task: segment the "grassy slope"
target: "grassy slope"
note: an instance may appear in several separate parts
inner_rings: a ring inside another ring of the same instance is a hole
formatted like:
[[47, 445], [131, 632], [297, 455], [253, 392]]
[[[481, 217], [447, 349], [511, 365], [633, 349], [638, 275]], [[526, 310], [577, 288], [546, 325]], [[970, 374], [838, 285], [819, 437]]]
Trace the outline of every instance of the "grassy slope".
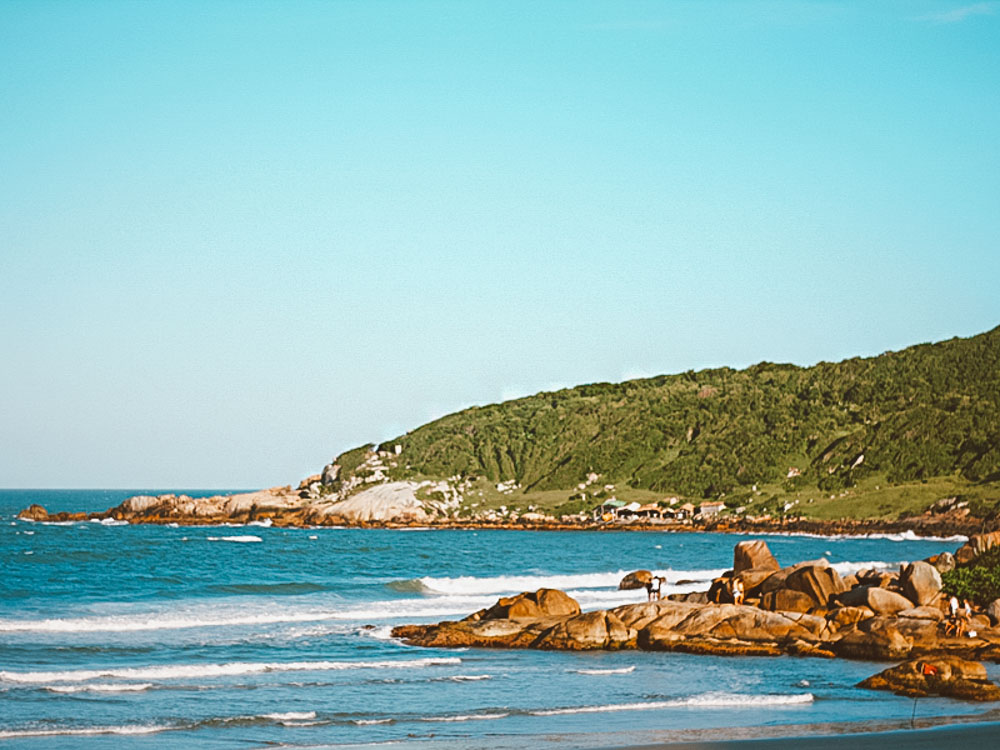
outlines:
[[[467, 410], [443, 417], [386, 443], [404, 446], [398, 476], [478, 476], [479, 507], [513, 506], [573, 509], [576, 486], [592, 470], [602, 476], [580, 507], [593, 505], [593, 490], [614, 483], [617, 498], [646, 501], [672, 494], [694, 499], [720, 497], [758, 512], [799, 500], [794, 512], [822, 518], [898, 516], [901, 512], [922, 510], [939, 498], [959, 495], [981, 514], [1000, 504], [1000, 327], [979, 336], [911, 347], [903, 351], [809, 367], [762, 363], [741, 371], [724, 368], [612, 384], [598, 383]], [[494, 491], [493, 482], [515, 479], [522, 487], [508, 496]], [[787, 480], [789, 467], [799, 468], [803, 476]], [[343, 456], [353, 463], [358, 453]]]

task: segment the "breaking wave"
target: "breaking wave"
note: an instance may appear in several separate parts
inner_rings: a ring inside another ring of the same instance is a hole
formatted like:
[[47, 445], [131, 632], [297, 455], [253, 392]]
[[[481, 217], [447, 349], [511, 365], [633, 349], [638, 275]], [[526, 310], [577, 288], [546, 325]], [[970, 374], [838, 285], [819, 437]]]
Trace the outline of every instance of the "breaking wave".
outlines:
[[647, 710], [690, 706], [695, 707], [759, 707], [763, 706], [774, 707], [804, 705], [814, 702], [814, 697], [811, 693], [778, 695], [758, 695], [723, 693], [706, 693], [688, 697], [659, 701], [595, 705], [529, 711], [531, 715], [543, 716]]
[[585, 669], [569, 670], [582, 675], [600, 675], [627, 674], [633, 672], [637, 668], [633, 664], [632, 666], [620, 668], [592, 669]]
[[245, 662], [202, 664], [189, 664], [80, 670], [17, 672], [0, 670], [0, 681], [20, 683], [67, 682], [84, 682], [95, 679], [108, 678], [146, 680], [158, 680], [223, 677], [251, 674], [299, 671], [319, 671], [365, 669], [405, 669], [460, 664], [462, 660], [458, 657], [431, 657], [407, 660], [355, 661]]

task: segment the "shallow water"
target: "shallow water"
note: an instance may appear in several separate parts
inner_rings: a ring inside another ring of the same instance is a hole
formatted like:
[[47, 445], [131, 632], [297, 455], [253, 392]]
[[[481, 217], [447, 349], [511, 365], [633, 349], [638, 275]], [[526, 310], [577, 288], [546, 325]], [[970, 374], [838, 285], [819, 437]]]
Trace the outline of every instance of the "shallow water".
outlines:
[[[0, 747], [119, 747], [126, 735], [129, 747], [337, 746], [403, 741], [488, 747], [515, 744], [582, 746], [584, 734], [852, 721], [910, 720], [914, 701], [852, 686], [885, 665], [800, 658], [728, 658], [640, 652], [597, 653], [416, 649], [399, 644], [387, 636], [391, 625], [458, 617], [494, 602], [498, 596], [543, 586], [562, 587], [589, 609], [643, 600], [645, 593], [615, 590], [623, 573], [642, 567], [663, 571], [671, 591], [703, 589], [711, 578], [732, 565], [732, 546], [742, 537], [716, 534], [322, 529], [277, 529], [264, 526], [179, 528], [88, 523], [42, 524], [14, 520], [17, 510], [35, 501], [53, 510], [101, 510], [135, 491], [0, 491]], [[859, 539], [769, 536], [767, 542], [782, 564], [825, 556], [843, 572], [876, 565], [888, 567], [959, 546], [956, 540], [918, 540], [904, 536]], [[918, 717], [982, 712], [983, 708], [944, 699], [922, 699], [916, 707]]]

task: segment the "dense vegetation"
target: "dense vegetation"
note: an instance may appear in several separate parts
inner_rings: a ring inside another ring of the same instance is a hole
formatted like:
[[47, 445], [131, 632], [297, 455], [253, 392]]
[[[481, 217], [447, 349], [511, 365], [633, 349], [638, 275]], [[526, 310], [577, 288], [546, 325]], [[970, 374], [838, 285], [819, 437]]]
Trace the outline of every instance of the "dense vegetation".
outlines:
[[[572, 488], [591, 471], [601, 474], [601, 481], [695, 497], [710, 497], [748, 490], [753, 485], [812, 486], [826, 492], [840, 491], [875, 476], [895, 484], [951, 475], [969, 484], [1000, 481], [1000, 327], [975, 337], [915, 346], [898, 352], [807, 367], [763, 362], [741, 371], [720, 368], [613, 384], [599, 383], [463, 410], [423, 426], [384, 444], [403, 446], [399, 475], [478, 476], [494, 481], [515, 479], [527, 492]], [[344, 455], [343, 472], [357, 462], [357, 450]], [[793, 466], [802, 476], [788, 478]]]
[[953, 594], [960, 599], [967, 599], [981, 607], [986, 607], [993, 601], [1000, 598], [1000, 548], [995, 547], [986, 551], [967, 564], [942, 574], [944, 589], [948, 594]]

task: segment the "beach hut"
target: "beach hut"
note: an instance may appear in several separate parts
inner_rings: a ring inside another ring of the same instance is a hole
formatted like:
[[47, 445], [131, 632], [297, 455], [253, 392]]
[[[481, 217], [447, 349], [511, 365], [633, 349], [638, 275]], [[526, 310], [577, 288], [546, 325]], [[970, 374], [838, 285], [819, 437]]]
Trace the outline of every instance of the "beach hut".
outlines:
[[648, 503], [640, 506], [635, 512], [637, 516], [648, 518], [663, 519], [663, 512], [658, 504], [654, 503]]

